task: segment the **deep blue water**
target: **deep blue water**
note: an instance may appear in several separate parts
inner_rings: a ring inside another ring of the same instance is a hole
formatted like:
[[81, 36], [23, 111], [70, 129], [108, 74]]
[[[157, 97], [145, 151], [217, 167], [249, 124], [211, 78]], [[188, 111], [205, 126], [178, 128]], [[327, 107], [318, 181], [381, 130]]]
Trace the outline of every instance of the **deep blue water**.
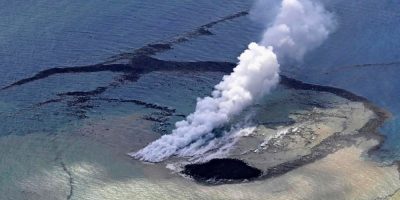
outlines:
[[[14, 81], [31, 75], [41, 70], [58, 66], [74, 66], [99, 63], [116, 54], [130, 51], [151, 42], [159, 41], [194, 29], [199, 26], [224, 16], [251, 8], [252, 1], [227, 0], [215, 1], [208, 0], [198, 1], [191, 0], [177, 1], [134, 1], [130, 0], [108, 1], [91, 0], [85, 1], [71, 0], [53, 1], [46, 0], [10, 1], [0, 0], [0, 75], [0, 86], [4, 86]], [[322, 46], [309, 54], [301, 65], [283, 66], [283, 72], [287, 75], [309, 82], [334, 86], [346, 89], [360, 95], [364, 96], [393, 113], [393, 118], [381, 129], [387, 139], [380, 154], [381, 158], [392, 159], [400, 159], [400, 117], [400, 82], [398, 78], [400, 71], [400, 53], [400, 4], [394, 0], [375, 0], [357, 1], [335, 0], [331, 1], [325, 0], [328, 9], [336, 14], [338, 25], [337, 29]], [[78, 90], [91, 90], [99, 86], [109, 84], [115, 78], [108, 72], [61, 76], [57, 76], [0, 93], [0, 106], [2, 122], [1, 134], [24, 132], [33, 132], [32, 127], [37, 129], [48, 128], [68, 121], [67, 112], [43, 124], [33, 121], [36, 115], [46, 116], [55, 109], [51, 108], [27, 114], [23, 110], [35, 103], [54, 97], [56, 93]], [[173, 49], [157, 55], [158, 58], [174, 60], [203, 60], [236, 61], [236, 58], [249, 42], [259, 40], [263, 28], [246, 17], [236, 19], [219, 24], [210, 29], [215, 35], [199, 37], [178, 45]], [[188, 105], [195, 101], [195, 97], [188, 98], [186, 103], [178, 102], [183, 98], [157, 99], [161, 97], [149, 91], [148, 85], [141, 87], [139, 83], [128, 85], [109, 91], [103, 95], [127, 97], [134, 93], [136, 98], [147, 99], [170, 106]], [[187, 96], [184, 91], [164, 90], [160, 87], [158, 91], [167, 91], [171, 94], [179, 93], [178, 98]], [[203, 88], [198, 94], [207, 94], [210, 88]], [[219, 75], [211, 78], [210, 86], [218, 80]], [[188, 112], [193, 107], [185, 106], [181, 112]], [[22, 128], [18, 126], [22, 122], [29, 128]], [[178, 75], [171, 75], [175, 78], [183, 77]], [[14, 121], [19, 116], [20, 121]]]
[[216, 2], [212, 1], [196, 1], [192, 0], [178, 1], [164, 1], [154, 0], [148, 1], [128, 0], [108, 1], [90, 0], [86, 1], [72, 0], [53, 1], [45, 0], [21, 1], [7, 1], [1, 0], [0, 5], [1, 16], [0, 21], [0, 56], [1, 60], [0, 67], [0, 73], [5, 75], [0, 81], [0, 87], [4, 85], [38, 71], [56, 66], [70, 66], [92, 64], [102, 61], [113, 55], [140, 47], [148, 43], [168, 38], [186, 31], [189, 31], [201, 25], [230, 14], [248, 9], [252, 2], [232, 1], [225, 0]]

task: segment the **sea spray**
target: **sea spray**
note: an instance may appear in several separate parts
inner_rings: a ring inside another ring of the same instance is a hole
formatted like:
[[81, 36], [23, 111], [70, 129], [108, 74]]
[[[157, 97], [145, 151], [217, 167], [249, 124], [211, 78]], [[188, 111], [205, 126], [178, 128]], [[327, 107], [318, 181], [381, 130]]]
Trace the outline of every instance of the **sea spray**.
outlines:
[[[162, 136], [161, 138], [153, 142], [141, 150], [130, 154], [140, 160], [151, 162], [159, 162], [171, 156], [192, 157], [204, 152], [204, 146], [210, 147], [210, 145], [218, 143], [215, 135], [213, 131], [224, 126], [235, 116], [269, 92], [279, 83], [279, 66], [278, 60], [293, 59], [291, 60], [301, 61], [305, 53], [319, 46], [328, 36], [334, 27], [334, 21], [332, 15], [326, 11], [320, 4], [307, 0], [283, 0], [279, 8], [276, 16], [272, 23], [266, 23], [267, 29], [263, 32], [263, 37], [260, 43], [250, 43], [245, 51], [238, 57], [239, 62], [230, 75], [224, 76], [222, 81], [215, 86], [211, 96], [203, 98], [198, 98], [195, 111], [184, 120], [176, 123], [176, 127], [171, 134]], [[264, 3], [262, 5], [269, 5]]]

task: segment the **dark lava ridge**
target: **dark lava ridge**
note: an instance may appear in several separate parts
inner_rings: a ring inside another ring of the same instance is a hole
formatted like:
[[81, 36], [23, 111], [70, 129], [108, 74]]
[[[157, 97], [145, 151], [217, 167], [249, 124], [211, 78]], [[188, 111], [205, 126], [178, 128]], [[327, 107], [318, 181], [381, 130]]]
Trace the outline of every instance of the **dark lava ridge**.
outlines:
[[213, 159], [207, 162], [198, 164], [190, 164], [186, 165], [181, 173], [182, 173], [191, 177], [195, 180], [202, 183], [211, 184], [215, 185], [216, 184], [237, 183], [245, 181], [249, 181], [260, 177], [263, 173], [262, 171], [247, 164], [243, 161], [236, 159], [224, 158], [222, 159]]

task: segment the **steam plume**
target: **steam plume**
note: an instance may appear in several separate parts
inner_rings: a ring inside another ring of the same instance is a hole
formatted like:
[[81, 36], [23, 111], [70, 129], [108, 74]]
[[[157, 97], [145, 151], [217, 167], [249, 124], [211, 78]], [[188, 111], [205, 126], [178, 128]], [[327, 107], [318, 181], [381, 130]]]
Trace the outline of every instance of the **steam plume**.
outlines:
[[[143, 149], [131, 155], [138, 159], [151, 162], [159, 162], [173, 155], [180, 156], [193, 156], [205, 150], [201, 148], [205, 146], [208, 148], [215, 138], [213, 132], [216, 128], [220, 128], [227, 124], [231, 118], [272, 90], [279, 83], [279, 65], [278, 60], [289, 59], [301, 61], [305, 53], [315, 48], [325, 40], [334, 27], [332, 15], [327, 12], [320, 4], [306, 0], [283, 0], [278, 10], [278, 12], [270, 27], [265, 30], [263, 37], [260, 43], [250, 43], [247, 49], [238, 57], [239, 62], [231, 74], [224, 76], [222, 81], [216, 85], [211, 96], [203, 98], [198, 98], [195, 112], [191, 114], [184, 120], [176, 123], [176, 127], [170, 135], [165, 135], [153, 142]], [[269, 5], [264, 3], [258, 5]], [[257, 10], [261, 10], [258, 6]]]

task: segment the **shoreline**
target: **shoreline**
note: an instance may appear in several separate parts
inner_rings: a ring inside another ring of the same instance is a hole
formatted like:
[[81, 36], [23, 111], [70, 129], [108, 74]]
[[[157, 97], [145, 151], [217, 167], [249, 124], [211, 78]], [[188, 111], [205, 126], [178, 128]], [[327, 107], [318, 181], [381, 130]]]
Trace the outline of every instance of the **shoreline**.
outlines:
[[[286, 163], [281, 166], [284, 171], [278, 170], [260, 177], [262, 179], [266, 179], [278, 176], [286, 173], [297, 168], [307, 164], [310, 164], [338, 151], [339, 150], [354, 145], [354, 143], [349, 141], [355, 138], [364, 137], [368, 139], [373, 139], [378, 141], [378, 144], [373, 147], [367, 151], [369, 157], [373, 152], [379, 149], [383, 143], [385, 139], [384, 135], [381, 134], [378, 129], [384, 124], [386, 120], [390, 118], [391, 114], [386, 110], [377, 106], [365, 98], [352, 93], [343, 89], [327, 86], [317, 85], [305, 83], [285, 76], [280, 77], [284, 77], [285, 81], [289, 80], [297, 83], [301, 82], [302, 88], [304, 90], [308, 90], [328, 92], [339, 96], [349, 100], [353, 102], [362, 102], [364, 106], [374, 112], [376, 117], [369, 120], [362, 128], [358, 130], [358, 133], [354, 135], [343, 136], [339, 136], [334, 135], [328, 138], [321, 143], [323, 149], [327, 149], [323, 146], [329, 147], [328, 146], [335, 142], [345, 143], [350, 142], [344, 146], [343, 146], [330, 149], [330, 151], [319, 154], [315, 157], [312, 155], [303, 159], [286, 164]], [[399, 174], [400, 172], [400, 163], [395, 163], [391, 165], [397, 165], [399, 168]], [[288, 165], [294, 166], [293, 169], [288, 170]]]
[[[379, 129], [387, 120], [391, 118], [392, 114], [387, 110], [376, 105], [372, 102], [366, 98], [355, 94], [346, 90], [339, 88], [328, 86], [318, 85], [306, 83], [283, 75], [281, 75], [281, 80], [283, 80], [284, 85], [295, 88], [301, 88], [311, 90], [315, 90], [325, 92], [329, 92], [354, 102], [362, 102], [366, 108], [372, 110], [377, 117], [372, 119], [359, 130], [360, 134], [365, 136], [369, 136], [370, 138], [378, 140], [378, 145], [368, 151], [369, 156], [373, 151], [378, 150], [385, 140], [385, 136], [380, 133]], [[301, 86], [294, 86], [295, 83]]]
[[[196, 62], [188, 62], [166, 61], [146, 56], [137, 56], [132, 58], [130, 64], [113, 64], [107, 65], [101, 64], [90, 66], [66, 68], [54, 68], [42, 71], [31, 77], [19, 80], [10, 85], [3, 88], [5, 90], [11, 87], [16, 87], [34, 81], [47, 78], [57, 74], [61, 75], [73, 73], [89, 73], [107, 71], [118, 73], [124, 73], [125, 80], [121, 80], [121, 83], [125, 81], [137, 81], [141, 76], [151, 72], [164, 71], [184, 71], [217, 72], [230, 73], [235, 66], [235, 63], [223, 62], [202, 61]], [[371, 119], [360, 129], [358, 134], [344, 137], [333, 137], [326, 144], [322, 144], [321, 148], [327, 147], [331, 142], [339, 140], [344, 142], [359, 137], [365, 137], [377, 140], [378, 144], [374, 147], [368, 150], [368, 156], [381, 147], [385, 138], [378, 130], [391, 115], [388, 111], [376, 105], [367, 99], [343, 89], [334, 87], [306, 83], [284, 75], [280, 75], [280, 85], [296, 90], [305, 90], [330, 93], [353, 102], [361, 102], [367, 108], [374, 112], [376, 117]], [[93, 91], [74, 91], [57, 94], [57, 98], [38, 103], [36, 106], [42, 106], [51, 103], [61, 103], [64, 101], [72, 101], [75, 105], [91, 101], [95, 101], [101, 98], [97, 97], [114, 85], [111, 86], [99, 87]], [[294, 169], [300, 166], [311, 163], [339, 150], [341, 148], [334, 148], [329, 151], [315, 156], [305, 157], [292, 163], [288, 163], [263, 176], [267, 178], [278, 176]], [[133, 103], [140, 105], [152, 105], [152, 102], [140, 102], [136, 100], [113, 99], [113, 101]], [[288, 167], [288, 165], [297, 167]]]
[[[196, 173], [189, 173], [185, 166], [184, 171], [180, 172], [192, 177], [198, 183], [211, 186], [213, 185], [230, 184], [239, 184], [245, 182], [250, 182], [260, 180], [264, 180], [281, 176], [287, 173], [309, 164], [311, 164], [320, 160], [343, 149], [348, 148], [356, 144], [355, 140], [362, 138], [369, 140], [371, 139], [377, 141], [377, 144], [365, 150], [368, 156], [370, 156], [372, 152], [378, 150], [383, 143], [385, 138], [378, 130], [385, 122], [390, 117], [390, 113], [384, 109], [377, 106], [365, 98], [352, 93], [343, 89], [327, 86], [318, 85], [305, 83], [301, 81], [281, 75], [281, 80], [280, 84], [291, 89], [298, 90], [309, 90], [319, 92], [327, 92], [343, 98], [352, 102], [358, 102], [362, 103], [364, 107], [372, 111], [374, 116], [367, 121], [360, 129], [358, 129], [356, 134], [334, 134], [323, 140], [318, 144], [311, 148], [311, 153], [300, 157], [300, 158], [279, 164], [271, 168], [268, 168], [262, 175], [258, 177], [240, 180], [227, 179], [213, 180], [200, 177], [200, 179]], [[212, 166], [210, 163], [220, 159], [211, 159], [206, 162], [190, 164], [188, 165], [191, 169], [195, 166], [209, 165]], [[397, 164], [400, 173], [400, 163], [394, 163], [388, 166], [393, 166]], [[248, 162], [241, 160], [243, 164], [252, 167]], [[209, 173], [207, 177], [211, 176]], [[230, 157], [225, 159], [231, 159]], [[237, 159], [235, 156], [233, 159]], [[247, 170], [244, 167], [243, 170]], [[233, 176], [237, 176], [234, 173]]]
[[[332, 170], [326, 167], [335, 164], [332, 159], [338, 163], [346, 166], [351, 162], [360, 160], [357, 166], [361, 167], [365, 167], [373, 172], [381, 172], [383, 177], [391, 176], [396, 178], [399, 173], [399, 164], [394, 171], [393, 167], [383, 168], [371, 166], [369, 162], [363, 161], [363, 154], [357, 154], [362, 148], [345, 148], [354, 144], [354, 139], [361, 138], [367, 138], [376, 140], [378, 144], [373, 143], [374, 147], [366, 151], [371, 152], [377, 150], [384, 141], [384, 136], [380, 134], [379, 129], [386, 119], [390, 118], [390, 113], [382, 108], [378, 107], [367, 99], [342, 89], [327, 86], [315, 85], [302, 82], [285, 76], [281, 76], [281, 85], [290, 89], [292, 85], [297, 86], [292, 89], [314, 91], [318, 94], [325, 95], [329, 93], [333, 96], [339, 96], [347, 101], [354, 101], [362, 103], [369, 111], [377, 116], [368, 120], [359, 131], [358, 135], [349, 135], [339, 137], [341, 144], [348, 145], [344, 147], [335, 147], [324, 152], [324, 155], [319, 154], [315, 154], [316, 157], [311, 156], [289, 163], [280, 166], [275, 170], [261, 177], [247, 181], [225, 182], [218, 184], [211, 184], [195, 181], [191, 178], [183, 178], [180, 173], [170, 174], [170, 169], [164, 168], [167, 163], [163, 163], [152, 165], [146, 165], [124, 155], [123, 154], [131, 151], [134, 146], [142, 146], [146, 145], [138, 140], [141, 136], [128, 134], [133, 130], [128, 127], [129, 122], [121, 120], [117, 118], [115, 123], [109, 124], [105, 122], [104, 126], [89, 128], [89, 132], [97, 133], [94, 135], [86, 135], [91, 140], [97, 138], [96, 142], [109, 142], [113, 145], [119, 146], [123, 143], [122, 147], [110, 147], [109, 151], [117, 153], [123, 157], [121, 160], [139, 168], [144, 167], [145, 180], [155, 181], [160, 179], [168, 182], [172, 182], [170, 188], [180, 187], [184, 184], [188, 184], [192, 187], [196, 187], [200, 191], [216, 192], [222, 188], [233, 191], [236, 187], [245, 190], [242, 192], [252, 196], [253, 190], [260, 190], [272, 192], [293, 185], [297, 186], [302, 177], [305, 177], [305, 183], [310, 184], [327, 184], [324, 188], [324, 192], [331, 192], [335, 193], [340, 192], [333, 189], [330, 184], [354, 183], [356, 179], [348, 174], [349, 178], [342, 181], [336, 182], [335, 170], [340, 172], [339, 177], [345, 175], [342, 168]], [[110, 102], [134, 104], [145, 108], [154, 109], [161, 111], [169, 111], [165, 114], [174, 115], [180, 114], [174, 112], [174, 108], [152, 102], [144, 102], [133, 99], [105, 99], [98, 93], [67, 91], [62, 95], [56, 97], [61, 101], [50, 101], [45, 104], [36, 106], [44, 106], [48, 103], [53, 104], [63, 104], [71, 100], [82, 98], [95, 104], [100, 100], [105, 103]], [[215, 72], [221, 73], [221, 68], [225, 72], [231, 71], [234, 66], [234, 63], [225, 63], [215, 62], [220, 68], [213, 68], [207, 67], [208, 63], [214, 62], [177, 62], [157, 60], [157, 62], [168, 68], [164, 70], [160, 67], [156, 69], [148, 68], [146, 73], [135, 73], [138, 78], [142, 75], [152, 72], [163, 71], [168, 71], [174, 72], [178, 71]], [[159, 135], [143, 133], [143, 137], [148, 136], [150, 137], [144, 141], [156, 140]], [[287, 194], [279, 193], [276, 195], [302, 194], [300, 190], [290, 189]], [[337, 142], [338, 136], [333, 136], [331, 140], [320, 146], [330, 146], [333, 142]], [[393, 193], [393, 187], [385, 187], [382, 196]], [[311, 171], [317, 169], [321, 165], [322, 174], [307, 174]], [[353, 189], [358, 192], [363, 189], [367, 189], [376, 185], [369, 185], [364, 187], [364, 185]], [[314, 179], [313, 176], [325, 176], [325, 172], [330, 179]], [[374, 174], [370, 179], [380, 181], [379, 184], [382, 184], [382, 179]], [[145, 60], [139, 63], [143, 68], [148, 64]], [[87, 178], [74, 173], [74, 180], [78, 180], [77, 176], [81, 178]], [[341, 155], [351, 155], [351, 159], [344, 159]], [[359, 172], [368, 179], [370, 175], [365, 172]], [[78, 197], [80, 186], [76, 184], [76, 192]], [[115, 127], [119, 122], [122, 123], [120, 128]], [[70, 163], [66, 163], [69, 170], [71, 168]], [[350, 169], [356, 173], [356, 167]], [[145, 119], [140, 119], [146, 122], [152, 122]], [[275, 196], [274, 192], [267, 195]], [[316, 146], [316, 153], [320, 152]], [[388, 166], [397, 166], [395, 163]], [[154, 122], [157, 127], [159, 122]], [[87, 128], [82, 130], [87, 133]], [[125, 175], [130, 175], [127, 171]], [[133, 166], [127, 166], [128, 169]], [[279, 199], [271, 197], [270, 199]], [[130, 141], [137, 142], [134, 144]], [[135, 167], [130, 170], [134, 171]]]

